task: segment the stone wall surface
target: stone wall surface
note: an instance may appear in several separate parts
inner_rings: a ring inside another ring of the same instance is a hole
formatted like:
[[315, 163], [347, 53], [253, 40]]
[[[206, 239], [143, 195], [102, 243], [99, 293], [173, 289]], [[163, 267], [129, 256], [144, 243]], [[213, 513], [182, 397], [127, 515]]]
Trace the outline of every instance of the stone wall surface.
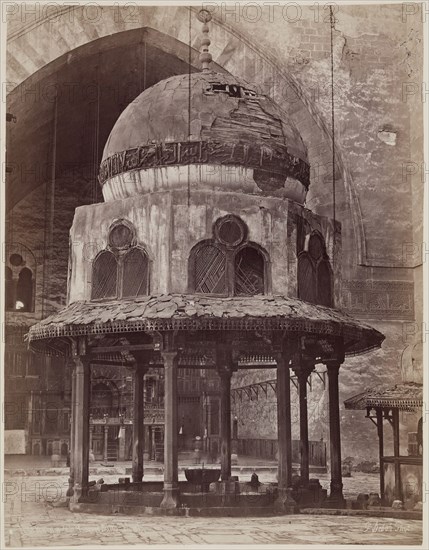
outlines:
[[[71, 229], [71, 260], [70, 301], [90, 299], [92, 262], [99, 252], [106, 248], [108, 242], [109, 228], [116, 220], [125, 219], [135, 227], [137, 243], [146, 249], [151, 261], [151, 293], [188, 293], [188, 261], [192, 248], [201, 241], [213, 238], [213, 227], [217, 219], [232, 213], [239, 216], [248, 228], [248, 240], [260, 246], [267, 252], [269, 260], [273, 294], [286, 295], [296, 297], [296, 233], [288, 232], [288, 225], [296, 225], [299, 217], [307, 220], [309, 228], [320, 231], [325, 239], [329, 256], [335, 260], [334, 270], [335, 278], [334, 287], [340, 287], [340, 235], [338, 227], [334, 244], [332, 221], [307, 211], [302, 207], [287, 200], [226, 192], [193, 191], [192, 204], [188, 204], [186, 190], [170, 192], [159, 192], [78, 208]], [[291, 250], [294, 261], [290, 257]]]
[[[336, 167], [336, 218], [342, 223], [342, 302], [346, 310], [368, 321], [387, 335], [381, 351], [347, 360], [340, 373], [341, 401], [377, 383], [392, 384], [404, 377], [420, 377], [421, 363], [416, 346], [417, 365], [400, 365], [404, 348], [421, 340], [422, 232], [423, 177], [422, 168], [422, 13], [404, 14], [403, 5], [337, 5], [333, 41]], [[307, 148], [312, 177], [306, 206], [321, 215], [333, 217], [330, 48], [331, 36], [327, 6], [317, 3], [312, 6], [291, 6], [286, 12], [278, 6], [263, 5], [256, 17], [253, 7], [217, 5], [210, 32], [215, 67], [253, 83], [274, 98], [299, 131]], [[154, 50], [148, 53], [155, 67], [152, 83], [183, 70], [189, 58], [189, 14], [186, 7], [138, 7], [134, 19], [126, 7], [101, 7], [99, 16], [90, 21], [84, 7], [68, 7], [58, 12], [57, 17], [10, 15], [8, 30], [8, 108], [27, 125], [21, 130], [22, 142], [15, 146], [14, 162], [23, 162], [29, 158], [52, 159], [52, 103], [40, 98], [40, 82], [55, 83], [62, 67], [89, 67], [91, 57], [113, 48], [112, 41], [129, 39], [125, 47], [139, 62], [127, 71], [143, 84], [141, 37], [168, 57], [168, 63]], [[58, 154], [63, 165], [69, 156], [77, 163], [83, 158], [90, 163], [91, 178], [67, 177], [58, 170], [54, 188], [49, 177], [14, 179], [11, 194], [18, 200], [8, 216], [8, 241], [19, 242], [31, 249], [37, 258], [36, 283], [36, 304], [34, 313], [7, 313], [7, 323], [27, 326], [67, 303], [69, 235], [75, 208], [101, 199], [95, 192], [95, 174], [99, 160], [93, 140], [95, 106], [84, 101], [64, 108], [58, 135]], [[375, 429], [362, 411], [342, 411], [343, 455], [373, 457], [377, 454]], [[242, 433], [276, 437], [275, 403], [272, 396], [240, 410]], [[107, 136], [118, 112], [128, 104], [124, 101], [113, 109], [109, 103], [100, 111], [100, 135]], [[201, 24], [191, 21], [191, 69], [199, 68], [197, 51], [201, 42]], [[272, 377], [272, 372], [248, 371], [233, 382], [237, 386]], [[315, 411], [325, 409], [326, 392], [319, 388], [309, 395]], [[102, 68], [108, 74], [118, 72], [126, 50], [122, 50]], [[319, 420], [310, 422], [310, 435], [317, 440], [323, 428]], [[155, 228], [167, 213], [159, 208], [150, 219]], [[404, 414], [400, 417], [405, 430], [414, 431], [413, 420]], [[203, 219], [193, 205], [192, 221], [197, 226]], [[92, 226], [107, 227], [108, 223], [95, 216]], [[84, 113], [78, 130], [71, 123]], [[52, 367], [58, 385], [61, 369]], [[88, 242], [88, 235], [80, 235], [80, 246]], [[177, 248], [173, 253], [174, 262], [181, 262]], [[417, 321], [414, 331], [403, 325]], [[41, 142], [47, 146], [37, 151], [33, 147]], [[196, 205], [200, 197], [191, 194], [192, 203]], [[236, 200], [237, 210], [247, 201]], [[163, 235], [159, 231], [158, 242], [162, 248]], [[291, 267], [290, 250], [284, 254]], [[178, 241], [182, 236], [180, 227], [176, 227]], [[106, 204], [95, 209], [105, 212]], [[106, 217], [118, 215], [113, 209]], [[84, 83], [68, 75], [82, 87]], [[99, 143], [99, 157], [104, 143]], [[13, 157], [13, 146], [7, 152]]]
[[[408, 345], [404, 337], [401, 324], [396, 322], [382, 322], [373, 320], [371, 324], [387, 336], [381, 350], [360, 356], [346, 358], [340, 370], [339, 383], [343, 458], [351, 456], [358, 460], [377, 460], [378, 452], [377, 432], [375, 426], [365, 417], [366, 411], [345, 410], [343, 401], [361, 392], [378, 385], [391, 386], [402, 381], [404, 367], [401, 363], [401, 358]], [[274, 392], [268, 390], [267, 398], [261, 391], [258, 400], [250, 400], [244, 396], [242, 401], [237, 400], [234, 409], [239, 421], [239, 436], [246, 438], [276, 438], [277, 434], [276, 398]], [[319, 379], [313, 374], [312, 390], [308, 389], [308, 411], [310, 439], [329, 441], [329, 420], [327, 390]], [[236, 388], [252, 384], [269, 379], [276, 379], [276, 369], [243, 370], [233, 375], [232, 386]], [[407, 454], [407, 433], [416, 431], [419, 416], [407, 413], [401, 413], [401, 452]], [[299, 435], [299, 405], [295, 388], [291, 383], [292, 436], [297, 439]], [[391, 443], [391, 428], [385, 421], [386, 450]]]

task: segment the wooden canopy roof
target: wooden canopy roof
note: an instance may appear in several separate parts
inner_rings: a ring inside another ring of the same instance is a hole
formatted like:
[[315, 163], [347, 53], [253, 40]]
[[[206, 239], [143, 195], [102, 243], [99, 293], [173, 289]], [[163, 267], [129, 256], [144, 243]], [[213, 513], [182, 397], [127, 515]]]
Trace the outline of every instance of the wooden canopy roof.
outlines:
[[349, 355], [358, 354], [380, 347], [384, 337], [380, 332], [338, 310], [316, 305], [297, 299], [279, 296], [223, 297], [204, 295], [169, 295], [144, 296], [129, 300], [75, 302], [31, 327], [28, 336], [31, 348], [37, 351], [43, 351], [44, 341], [66, 337], [102, 334], [120, 334], [136, 332], [171, 331], [227, 331], [231, 330], [246, 331], [282, 331], [326, 337], [331, 336], [341, 337], [344, 343], [345, 353]]
[[372, 388], [366, 390], [344, 401], [345, 409], [363, 410], [369, 408], [395, 408], [403, 410], [413, 411], [417, 408], [423, 407], [423, 385], [418, 383], [410, 382], [405, 382], [388, 388], [384, 387]]

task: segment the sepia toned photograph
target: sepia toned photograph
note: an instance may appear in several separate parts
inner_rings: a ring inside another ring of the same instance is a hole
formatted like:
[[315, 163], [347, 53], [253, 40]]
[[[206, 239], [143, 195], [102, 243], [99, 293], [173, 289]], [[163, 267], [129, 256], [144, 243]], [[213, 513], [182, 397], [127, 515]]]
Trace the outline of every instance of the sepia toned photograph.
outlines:
[[423, 459], [428, 435], [427, 347], [428, 213], [428, 56], [429, 6], [427, 2], [204, 1], [81, 1], [1, 1], [1, 325], [1, 548], [280, 548], [427, 547], [428, 461]]

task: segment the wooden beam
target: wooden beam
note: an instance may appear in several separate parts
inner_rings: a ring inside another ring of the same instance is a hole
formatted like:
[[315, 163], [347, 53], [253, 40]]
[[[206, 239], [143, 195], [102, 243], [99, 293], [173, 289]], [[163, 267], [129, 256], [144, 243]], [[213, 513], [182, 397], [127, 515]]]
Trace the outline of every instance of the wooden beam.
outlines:
[[148, 350], [155, 351], [159, 348], [154, 344], [141, 344], [131, 345], [125, 344], [127, 345], [106, 346], [90, 348], [90, 354], [93, 355], [99, 353], [106, 353], [128, 351], [139, 351]]

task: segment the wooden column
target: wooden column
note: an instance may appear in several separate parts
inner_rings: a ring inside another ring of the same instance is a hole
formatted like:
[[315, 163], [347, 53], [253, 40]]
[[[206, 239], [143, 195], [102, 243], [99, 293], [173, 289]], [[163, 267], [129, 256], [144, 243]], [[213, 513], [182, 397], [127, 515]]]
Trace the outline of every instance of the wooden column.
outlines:
[[289, 359], [282, 354], [277, 357], [277, 413], [278, 435], [278, 487], [285, 489], [291, 487], [292, 483], [292, 449], [291, 426], [291, 410], [290, 387], [290, 380]]
[[382, 409], [377, 408], [376, 411], [377, 424], [377, 428], [379, 447], [379, 454], [380, 476], [380, 497], [382, 502], [384, 502], [384, 495], [385, 491], [384, 484], [384, 465], [383, 461], [384, 453], [384, 444], [383, 421], [383, 413]]
[[74, 479], [74, 460], [75, 438], [75, 423], [76, 409], [75, 405], [76, 401], [76, 370], [73, 362], [71, 373], [72, 378], [71, 387], [71, 400], [70, 423], [70, 437], [69, 452], [70, 474], [68, 482], [69, 482], [69, 487], [67, 493], [68, 498], [73, 495]]
[[108, 435], [109, 427], [110, 426], [106, 425], [104, 427], [104, 438], [103, 457], [104, 461], [107, 461], [108, 459]]
[[132, 463], [132, 478], [133, 482], [139, 482], [143, 481], [144, 467], [145, 427], [144, 426], [144, 377], [146, 370], [137, 364], [134, 374], [134, 379], [133, 430]]
[[281, 353], [277, 355], [277, 418], [278, 432], [278, 489], [279, 497], [275, 506], [281, 511], [293, 511], [296, 505], [294, 500], [291, 495], [292, 477], [292, 448], [291, 425], [291, 408], [290, 385], [289, 355]]
[[399, 459], [400, 455], [400, 441], [399, 418], [399, 409], [394, 408], [396, 409], [392, 409], [392, 416], [393, 438], [394, 459], [395, 481], [395, 499], [402, 500], [401, 472]]
[[229, 368], [219, 369], [220, 383], [220, 435], [221, 443], [220, 447], [221, 461], [221, 481], [228, 481], [231, 476], [231, 399], [230, 395], [231, 385], [231, 379], [232, 373]]
[[328, 500], [330, 505], [337, 507], [344, 507], [345, 503], [342, 490], [343, 489], [341, 463], [341, 448], [340, 425], [339, 398], [339, 393], [338, 380], [340, 363], [327, 363], [329, 403], [329, 420], [330, 442], [331, 483], [330, 485], [331, 491]]
[[155, 426], [151, 426], [151, 441], [150, 446], [151, 444], [151, 460], [156, 461], [156, 435]]
[[301, 483], [303, 486], [307, 486], [309, 482], [309, 450], [308, 427], [308, 416], [307, 393], [307, 385], [308, 377], [313, 369], [314, 365], [301, 360], [301, 363], [294, 368], [298, 380], [299, 398], [300, 424], [300, 471]]
[[90, 424], [89, 429], [89, 452], [93, 451], [92, 450], [93, 444], [93, 439], [94, 425]]
[[165, 381], [164, 394], [165, 419], [164, 446], [164, 497], [160, 507], [167, 508], [177, 508], [179, 504], [178, 477], [178, 410], [177, 387], [177, 351], [163, 351], [162, 354], [164, 365]]
[[88, 485], [89, 463], [89, 419], [90, 397], [90, 366], [88, 357], [77, 355], [73, 357], [75, 365], [75, 399], [73, 400], [74, 414], [74, 441], [73, 464], [74, 481], [73, 496], [74, 502], [78, 502], [80, 497], [86, 495]]

